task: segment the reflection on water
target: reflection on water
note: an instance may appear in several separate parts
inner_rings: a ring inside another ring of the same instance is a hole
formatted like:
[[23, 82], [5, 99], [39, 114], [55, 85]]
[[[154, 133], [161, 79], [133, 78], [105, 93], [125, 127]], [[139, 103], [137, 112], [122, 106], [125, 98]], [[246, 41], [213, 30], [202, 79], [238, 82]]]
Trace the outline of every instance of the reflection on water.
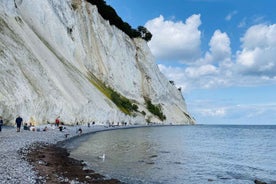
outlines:
[[[120, 130], [97, 133], [82, 139], [75, 140], [67, 145], [72, 151], [70, 155], [78, 159], [84, 160], [96, 171], [129, 183], [206, 183], [210, 182], [215, 183], [239, 183], [241, 184], [252, 183], [256, 178], [267, 182], [276, 183], [276, 162], [275, 158], [276, 152], [275, 148], [276, 130], [274, 126], [269, 127], [241, 126], [172, 126], [168, 127], [152, 127]], [[104, 154], [106, 158], [100, 158]]]

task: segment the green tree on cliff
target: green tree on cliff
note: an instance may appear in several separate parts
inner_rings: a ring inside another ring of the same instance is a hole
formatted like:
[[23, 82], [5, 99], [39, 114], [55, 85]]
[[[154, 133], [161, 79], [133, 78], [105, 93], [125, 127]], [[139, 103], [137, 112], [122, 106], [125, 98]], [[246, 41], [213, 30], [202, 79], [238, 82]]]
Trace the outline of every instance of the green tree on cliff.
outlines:
[[133, 29], [128, 23], [123, 21], [117, 14], [116, 12], [111, 6], [107, 5], [105, 1], [103, 0], [86, 0], [90, 3], [97, 6], [99, 14], [106, 20], [108, 20], [111, 25], [115, 25], [117, 28], [121, 30], [125, 33], [131, 38], [135, 38], [139, 37], [147, 41], [150, 41], [152, 37], [152, 35], [145, 27], [141, 26], [138, 27], [138, 31], [137, 29]]
[[148, 29], [142, 26], [138, 26], [138, 30], [140, 34], [141, 38], [142, 38], [147, 41], [150, 41], [152, 37], [152, 35], [148, 30]]

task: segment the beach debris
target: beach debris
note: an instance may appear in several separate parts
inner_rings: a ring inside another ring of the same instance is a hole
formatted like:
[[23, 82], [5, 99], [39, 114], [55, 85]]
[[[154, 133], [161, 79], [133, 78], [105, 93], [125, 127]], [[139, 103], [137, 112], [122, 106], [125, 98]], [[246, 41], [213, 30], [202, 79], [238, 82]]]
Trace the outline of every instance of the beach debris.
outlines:
[[89, 176], [85, 176], [85, 179], [91, 179], [91, 177]]
[[148, 158], [153, 158], [158, 157], [158, 155], [152, 155]]
[[39, 160], [38, 163], [40, 165], [45, 165], [46, 167], [47, 164], [48, 163], [43, 160]]

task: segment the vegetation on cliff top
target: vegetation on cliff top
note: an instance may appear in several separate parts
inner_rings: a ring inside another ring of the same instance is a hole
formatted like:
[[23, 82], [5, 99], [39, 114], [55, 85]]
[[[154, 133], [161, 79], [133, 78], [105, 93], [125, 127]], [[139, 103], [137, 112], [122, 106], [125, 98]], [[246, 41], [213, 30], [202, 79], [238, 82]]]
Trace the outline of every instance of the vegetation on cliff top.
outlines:
[[117, 14], [116, 12], [111, 6], [107, 5], [105, 1], [103, 0], [86, 0], [90, 3], [97, 6], [99, 14], [104, 18], [104, 19], [109, 21], [111, 25], [115, 25], [117, 28], [121, 30], [125, 33], [131, 38], [137, 38], [139, 37], [147, 41], [150, 41], [152, 37], [152, 35], [146, 28], [142, 26], [138, 26], [138, 28], [137, 29], [133, 29], [128, 23], [123, 21]]

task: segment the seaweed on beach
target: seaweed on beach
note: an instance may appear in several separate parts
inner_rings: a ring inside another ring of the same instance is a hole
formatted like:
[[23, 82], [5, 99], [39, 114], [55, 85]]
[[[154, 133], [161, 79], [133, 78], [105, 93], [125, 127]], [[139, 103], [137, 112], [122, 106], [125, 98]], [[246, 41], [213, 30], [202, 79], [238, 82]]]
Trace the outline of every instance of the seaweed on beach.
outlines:
[[26, 160], [32, 165], [34, 170], [36, 171], [38, 176], [35, 183], [59, 183], [68, 184], [73, 182], [75, 183], [112, 184], [116, 184], [123, 183], [116, 179], [109, 179], [100, 174], [96, 173], [92, 170], [85, 168], [85, 163], [68, 156], [70, 155], [66, 149], [53, 144], [43, 143], [34, 143], [30, 147], [22, 149], [19, 151], [22, 156], [22, 158]]

